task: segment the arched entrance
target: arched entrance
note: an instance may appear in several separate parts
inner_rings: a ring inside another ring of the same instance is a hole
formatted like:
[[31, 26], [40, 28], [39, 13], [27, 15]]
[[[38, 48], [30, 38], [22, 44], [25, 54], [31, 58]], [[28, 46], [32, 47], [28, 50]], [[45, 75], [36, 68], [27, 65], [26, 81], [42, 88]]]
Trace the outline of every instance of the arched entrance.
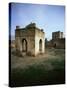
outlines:
[[39, 42], [39, 52], [42, 53], [42, 39], [40, 39]]
[[22, 52], [26, 54], [27, 52], [27, 40], [26, 39], [22, 39]]
[[54, 48], [56, 48], [56, 43], [54, 43]]

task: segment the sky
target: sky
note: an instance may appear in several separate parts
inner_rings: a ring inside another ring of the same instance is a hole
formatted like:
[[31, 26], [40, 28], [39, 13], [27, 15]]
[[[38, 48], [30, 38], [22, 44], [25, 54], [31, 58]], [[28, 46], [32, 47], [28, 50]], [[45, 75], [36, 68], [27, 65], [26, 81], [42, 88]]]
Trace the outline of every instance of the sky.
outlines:
[[12, 3], [11, 6], [11, 16], [10, 14], [11, 20], [11, 36], [15, 36], [15, 30], [17, 25], [18, 25], [22, 28], [24, 28], [24, 27], [32, 22], [32, 23], [36, 23], [36, 26], [41, 29], [43, 29], [45, 33], [45, 37], [49, 40], [52, 39], [52, 32], [59, 31], [60, 31], [64, 32], [65, 30], [65, 6], [52, 5], [40, 4], [32, 4], [18, 3]]

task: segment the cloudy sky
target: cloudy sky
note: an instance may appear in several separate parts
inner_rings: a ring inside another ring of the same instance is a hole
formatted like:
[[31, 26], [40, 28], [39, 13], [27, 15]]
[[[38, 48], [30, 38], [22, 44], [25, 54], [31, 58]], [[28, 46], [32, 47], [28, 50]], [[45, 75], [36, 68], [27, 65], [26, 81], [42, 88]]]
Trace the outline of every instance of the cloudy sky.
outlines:
[[49, 41], [52, 37], [52, 32], [56, 31], [60, 31], [64, 32], [65, 30], [65, 22], [64, 24], [65, 20], [65, 7], [63, 6], [52, 5], [48, 5], [42, 4], [44, 5], [40, 4], [31, 4], [17, 3], [12, 3], [11, 6], [11, 14], [9, 15], [11, 18], [11, 36], [15, 36], [15, 31], [16, 25], [18, 25], [23, 28], [24, 27], [30, 23], [32, 22], [36, 23], [36, 26], [40, 28], [41, 30], [41, 28], [44, 29], [45, 35], [46, 33], [46, 37]]

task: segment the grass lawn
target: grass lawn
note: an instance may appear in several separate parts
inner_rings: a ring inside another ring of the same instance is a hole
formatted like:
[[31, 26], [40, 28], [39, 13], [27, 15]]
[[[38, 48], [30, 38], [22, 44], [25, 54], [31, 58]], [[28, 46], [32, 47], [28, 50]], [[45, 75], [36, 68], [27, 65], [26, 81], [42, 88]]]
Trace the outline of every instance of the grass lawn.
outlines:
[[65, 83], [65, 50], [63, 49], [47, 49], [44, 55], [40, 55], [35, 57], [25, 56], [27, 57], [19, 57], [15, 55], [14, 56], [11, 52], [11, 86], [14, 87], [22, 86], [26, 86], [30, 85], [28, 86], [35, 85], [44, 85], [63, 84]]

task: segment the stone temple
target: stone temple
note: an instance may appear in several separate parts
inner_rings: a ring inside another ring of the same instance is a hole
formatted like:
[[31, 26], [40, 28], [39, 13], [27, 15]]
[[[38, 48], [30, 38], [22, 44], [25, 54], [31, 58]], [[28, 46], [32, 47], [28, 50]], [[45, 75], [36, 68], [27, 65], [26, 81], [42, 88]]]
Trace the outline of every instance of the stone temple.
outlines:
[[43, 30], [44, 29], [39, 29], [38, 26], [37, 28], [35, 23], [30, 23], [30, 24], [25, 27], [26, 28], [21, 28], [18, 26], [16, 26], [15, 35], [15, 40], [16, 50], [20, 52], [22, 55], [22, 56], [26, 55], [30, 55], [35, 56], [39, 54], [43, 54], [45, 51], [45, 34]]

